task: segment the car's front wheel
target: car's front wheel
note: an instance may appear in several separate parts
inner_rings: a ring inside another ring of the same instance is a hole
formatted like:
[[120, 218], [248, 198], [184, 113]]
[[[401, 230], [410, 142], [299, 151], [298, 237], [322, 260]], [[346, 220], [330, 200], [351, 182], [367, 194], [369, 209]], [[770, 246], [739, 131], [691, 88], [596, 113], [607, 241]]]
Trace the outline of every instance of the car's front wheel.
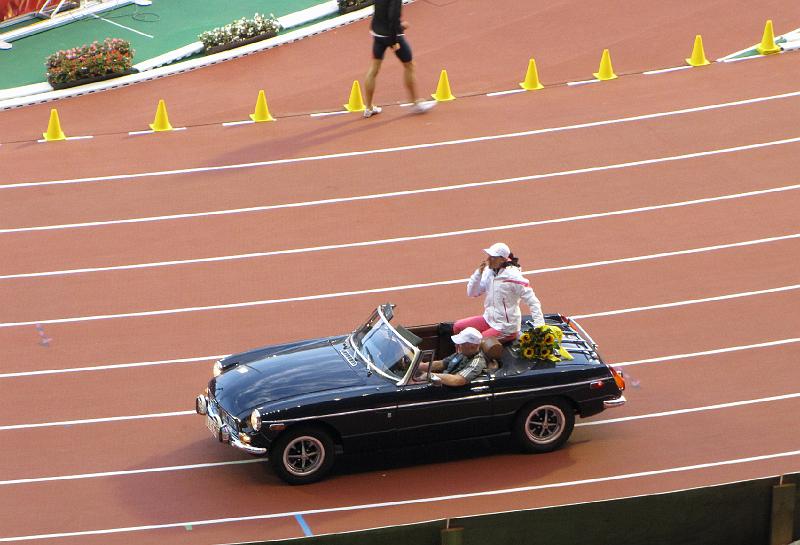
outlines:
[[550, 398], [536, 401], [529, 404], [520, 411], [515, 420], [513, 433], [516, 440], [525, 451], [533, 453], [541, 453], [553, 451], [562, 446], [569, 438], [574, 427], [575, 417], [574, 411], [568, 401], [558, 398]]
[[334, 461], [334, 443], [329, 433], [320, 428], [312, 427], [292, 428], [277, 439], [270, 452], [270, 462], [275, 472], [285, 481], [291, 484], [308, 484], [322, 479], [330, 470]]

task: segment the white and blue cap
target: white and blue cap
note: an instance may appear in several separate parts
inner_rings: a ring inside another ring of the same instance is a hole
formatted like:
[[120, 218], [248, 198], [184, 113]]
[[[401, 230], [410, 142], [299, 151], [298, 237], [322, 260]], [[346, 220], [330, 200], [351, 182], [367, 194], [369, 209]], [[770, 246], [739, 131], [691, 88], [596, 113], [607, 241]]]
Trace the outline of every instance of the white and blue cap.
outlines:
[[484, 249], [484, 252], [490, 256], [495, 257], [502, 257], [508, 259], [511, 253], [509, 247], [503, 243], [499, 242], [492, 245], [488, 248]]
[[456, 345], [467, 343], [474, 344], [480, 344], [482, 340], [482, 334], [476, 329], [472, 327], [467, 327], [458, 334], [450, 337]]

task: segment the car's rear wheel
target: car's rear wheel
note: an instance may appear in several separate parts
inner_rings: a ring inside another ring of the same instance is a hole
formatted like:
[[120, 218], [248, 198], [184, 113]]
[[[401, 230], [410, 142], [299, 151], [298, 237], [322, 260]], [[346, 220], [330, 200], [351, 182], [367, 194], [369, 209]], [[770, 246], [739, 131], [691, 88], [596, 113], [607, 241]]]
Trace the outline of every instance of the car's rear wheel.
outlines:
[[277, 475], [290, 484], [308, 484], [322, 479], [330, 470], [334, 461], [334, 443], [330, 435], [323, 428], [309, 427], [303, 427], [289, 430], [277, 439], [270, 452], [270, 462]]
[[536, 400], [524, 407], [518, 414], [515, 420], [513, 434], [516, 440], [525, 451], [533, 453], [541, 453], [553, 451], [562, 446], [569, 438], [574, 427], [575, 416], [573, 408], [566, 400], [559, 398]]

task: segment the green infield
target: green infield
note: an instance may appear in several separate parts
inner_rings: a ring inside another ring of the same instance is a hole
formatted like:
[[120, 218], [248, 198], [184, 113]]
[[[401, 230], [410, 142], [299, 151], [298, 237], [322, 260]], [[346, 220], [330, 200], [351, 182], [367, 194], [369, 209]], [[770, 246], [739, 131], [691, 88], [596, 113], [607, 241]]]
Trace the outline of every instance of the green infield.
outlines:
[[[152, 5], [144, 7], [132, 4], [85, 18], [72, 21], [64, 25], [13, 41], [11, 50], [0, 50], [0, 89], [7, 89], [46, 81], [45, 72], [45, 60], [52, 52], [102, 40], [108, 37], [127, 39], [135, 51], [133, 62], [138, 63], [198, 41], [198, 35], [207, 30], [222, 26], [242, 17], [252, 17], [255, 13], [272, 14], [279, 17], [323, 3], [323, 0], [238, 0], [234, 2], [227, 0], [154, 0]], [[2, 28], [3, 33], [20, 26]], [[67, 14], [61, 17], [71, 17]]]

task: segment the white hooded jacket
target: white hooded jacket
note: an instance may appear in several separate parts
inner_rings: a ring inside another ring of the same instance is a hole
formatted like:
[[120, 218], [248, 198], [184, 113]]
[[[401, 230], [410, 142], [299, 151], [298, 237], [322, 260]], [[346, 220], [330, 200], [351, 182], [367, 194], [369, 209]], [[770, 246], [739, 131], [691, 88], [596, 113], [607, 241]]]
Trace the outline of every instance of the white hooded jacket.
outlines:
[[484, 304], [485, 310], [483, 317], [490, 326], [504, 334], [512, 334], [521, 330], [521, 320], [520, 299], [524, 300], [530, 309], [532, 320], [535, 326], [544, 325], [544, 319], [539, 301], [529, 284], [522, 274], [520, 268], [508, 265], [497, 273], [487, 267], [481, 275], [479, 268], [472, 274], [467, 285], [467, 296], [476, 297], [486, 293]]

